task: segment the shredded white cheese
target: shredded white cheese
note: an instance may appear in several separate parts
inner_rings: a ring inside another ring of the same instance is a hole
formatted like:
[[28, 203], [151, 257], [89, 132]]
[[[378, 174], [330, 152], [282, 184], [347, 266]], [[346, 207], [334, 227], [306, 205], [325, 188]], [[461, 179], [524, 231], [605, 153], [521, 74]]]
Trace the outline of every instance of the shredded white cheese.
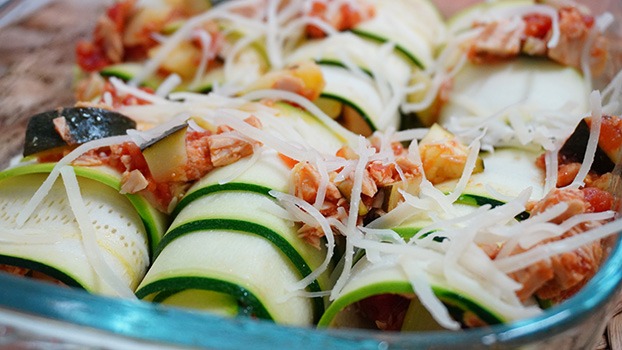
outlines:
[[123, 281], [105, 260], [102, 254], [101, 249], [97, 241], [96, 232], [80, 192], [79, 184], [73, 168], [69, 166], [63, 166], [60, 171], [65, 187], [70, 206], [80, 229], [85, 255], [92, 267], [94, 271], [101, 279], [106, 284], [121, 297], [136, 299], [136, 297], [126, 282]]
[[570, 188], [579, 188], [584, 184], [584, 180], [592, 166], [599, 140], [602, 118], [602, 105], [600, 93], [596, 90], [590, 95], [591, 116], [590, 132], [583, 161], [579, 170], [575, 178], [571, 184], [566, 187]]
[[17, 226], [20, 227], [28, 220], [37, 207], [49, 192], [57, 178], [60, 174], [60, 170], [65, 166], [70, 165], [72, 162], [85, 153], [91, 150], [130, 141], [129, 136], [116, 136], [107, 138], [90, 141], [79, 146], [64, 157], [55, 165], [46, 179], [37, 190], [25, 206], [16, 219]]

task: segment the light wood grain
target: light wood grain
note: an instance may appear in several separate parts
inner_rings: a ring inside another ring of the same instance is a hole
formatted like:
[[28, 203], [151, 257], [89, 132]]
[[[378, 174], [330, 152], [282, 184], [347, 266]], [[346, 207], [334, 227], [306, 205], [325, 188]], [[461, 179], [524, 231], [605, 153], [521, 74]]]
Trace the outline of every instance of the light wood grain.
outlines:
[[107, 2], [101, 1], [60, 0], [54, 1], [25, 20], [0, 30], [0, 130], [2, 131], [0, 153], [0, 168], [5, 167], [7, 156], [17, 154], [23, 143], [23, 133], [27, 119], [32, 114], [73, 103], [72, 83], [75, 43], [82, 38], [86, 38], [90, 35], [95, 20], [102, 12]]

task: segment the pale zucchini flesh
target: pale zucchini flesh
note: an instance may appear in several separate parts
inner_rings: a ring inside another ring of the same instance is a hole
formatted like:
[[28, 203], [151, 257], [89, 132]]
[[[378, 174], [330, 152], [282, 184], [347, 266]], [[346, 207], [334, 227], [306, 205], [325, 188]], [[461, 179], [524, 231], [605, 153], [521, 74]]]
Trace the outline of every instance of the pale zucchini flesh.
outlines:
[[520, 106], [523, 111], [533, 117], [544, 112], [552, 113], [566, 110], [564, 122], [574, 126], [579, 120], [580, 116], [588, 109], [586, 83], [581, 73], [574, 68], [566, 67], [545, 59], [520, 57], [510, 61], [481, 65], [467, 63], [454, 78], [452, 90], [448, 101], [441, 111], [439, 123], [444, 125], [452, 118], [486, 117], [507, 111], [508, 106], [516, 108]]
[[[45, 178], [45, 174], [28, 174], [3, 178], [0, 190], [0, 205], [3, 209], [0, 232], [0, 239], [6, 240], [0, 247], [0, 255], [31, 261], [61, 272], [71, 278], [67, 284], [72, 284], [72, 279], [89, 292], [114, 295], [113, 290], [101, 279], [89, 262], [86, 251], [83, 247], [81, 233], [68, 202], [64, 187], [59, 179], [33, 214], [22, 227], [17, 227], [16, 220], [18, 214], [30, 199]], [[96, 233], [96, 239], [103, 258], [113, 271], [130, 289], [134, 289], [142, 278], [149, 264], [149, 250], [147, 236], [141, 219], [128, 199], [110, 187], [95, 180], [81, 178], [79, 181], [83, 198]], [[11, 239], [13, 233], [21, 236], [19, 241]], [[40, 227], [46, 227], [44, 232]]]
[[[413, 295], [413, 289], [410, 282], [397, 266], [378, 268], [370, 268], [370, 263], [362, 258], [353, 269], [352, 275], [339, 296], [331, 303], [318, 323], [318, 327], [343, 328], [349, 328], [367, 325], [367, 329], [375, 327], [367, 321], [362, 319], [355, 307], [356, 302], [375, 295], [388, 294]], [[431, 286], [436, 296], [458, 316], [463, 312], [471, 312], [489, 325], [503, 322], [506, 318], [494, 312], [486, 305], [486, 301], [474, 299], [452, 290], [439, 280], [432, 279]]]
[[297, 325], [311, 325], [314, 319], [313, 302], [306, 297], [298, 295], [288, 288], [300, 279], [299, 274], [292, 269], [290, 260], [266, 239], [252, 234], [226, 230], [204, 230], [180, 237], [168, 244], [155, 261], [136, 292], [140, 298], [156, 292], [160, 292], [166, 288], [179, 289], [179, 284], [174, 281], [188, 278], [207, 281], [201, 284], [191, 281], [186, 287], [194, 289], [200, 288], [207, 290], [220, 283], [247, 292], [238, 294], [237, 299], [239, 304], [256, 310], [266, 309], [266, 317], [278, 323]]
[[[531, 188], [530, 200], [537, 200], [543, 198], [545, 194], [545, 171], [536, 166], [536, 160], [541, 153], [513, 148], [500, 148], [491, 153], [482, 154], [484, 169], [481, 173], [473, 174], [469, 180], [464, 191], [458, 201], [465, 204], [477, 205], [490, 204], [497, 205], [504, 202], [504, 198], [498, 198], [497, 193], [507, 197], [516, 197], [524, 190]], [[452, 192], [455, 188], [458, 180], [454, 180], [435, 185], [438, 189], [446, 193]]]

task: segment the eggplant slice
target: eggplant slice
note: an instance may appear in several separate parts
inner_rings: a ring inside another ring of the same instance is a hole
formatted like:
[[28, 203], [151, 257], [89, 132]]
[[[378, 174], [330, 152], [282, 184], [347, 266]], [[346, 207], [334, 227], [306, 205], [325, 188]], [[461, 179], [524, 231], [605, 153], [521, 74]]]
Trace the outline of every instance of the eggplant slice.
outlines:
[[127, 129], [136, 129], [136, 123], [128, 117], [119, 113], [104, 109], [91, 107], [69, 107], [49, 111], [32, 116], [29, 121], [26, 132], [23, 156], [24, 157], [55, 148], [67, 146], [73, 146], [97, 139], [126, 134]]

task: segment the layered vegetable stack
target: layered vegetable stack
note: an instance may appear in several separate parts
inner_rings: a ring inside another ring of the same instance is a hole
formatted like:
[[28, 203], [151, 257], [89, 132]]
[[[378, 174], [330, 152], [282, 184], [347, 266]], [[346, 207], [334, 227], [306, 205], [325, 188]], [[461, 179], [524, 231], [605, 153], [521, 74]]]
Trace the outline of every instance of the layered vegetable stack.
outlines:
[[445, 21], [428, 0], [273, 1], [127, 0], [114, 3], [96, 24], [93, 37], [77, 44], [76, 106], [33, 115], [27, 129], [24, 157], [0, 174], [0, 268], [14, 274], [49, 280], [92, 292], [202, 310], [232, 317], [240, 315], [299, 326], [352, 327], [408, 331], [475, 327], [533, 316], [577, 293], [599, 269], [611, 247], [610, 237], [622, 229], [616, 214], [622, 134], [620, 74], [603, 91], [591, 90], [592, 77], [609, 74], [606, 29], [612, 19], [606, 14], [594, 18], [582, 8], [561, 4], [536, 4], [529, 1], [505, 1], [475, 5]]

